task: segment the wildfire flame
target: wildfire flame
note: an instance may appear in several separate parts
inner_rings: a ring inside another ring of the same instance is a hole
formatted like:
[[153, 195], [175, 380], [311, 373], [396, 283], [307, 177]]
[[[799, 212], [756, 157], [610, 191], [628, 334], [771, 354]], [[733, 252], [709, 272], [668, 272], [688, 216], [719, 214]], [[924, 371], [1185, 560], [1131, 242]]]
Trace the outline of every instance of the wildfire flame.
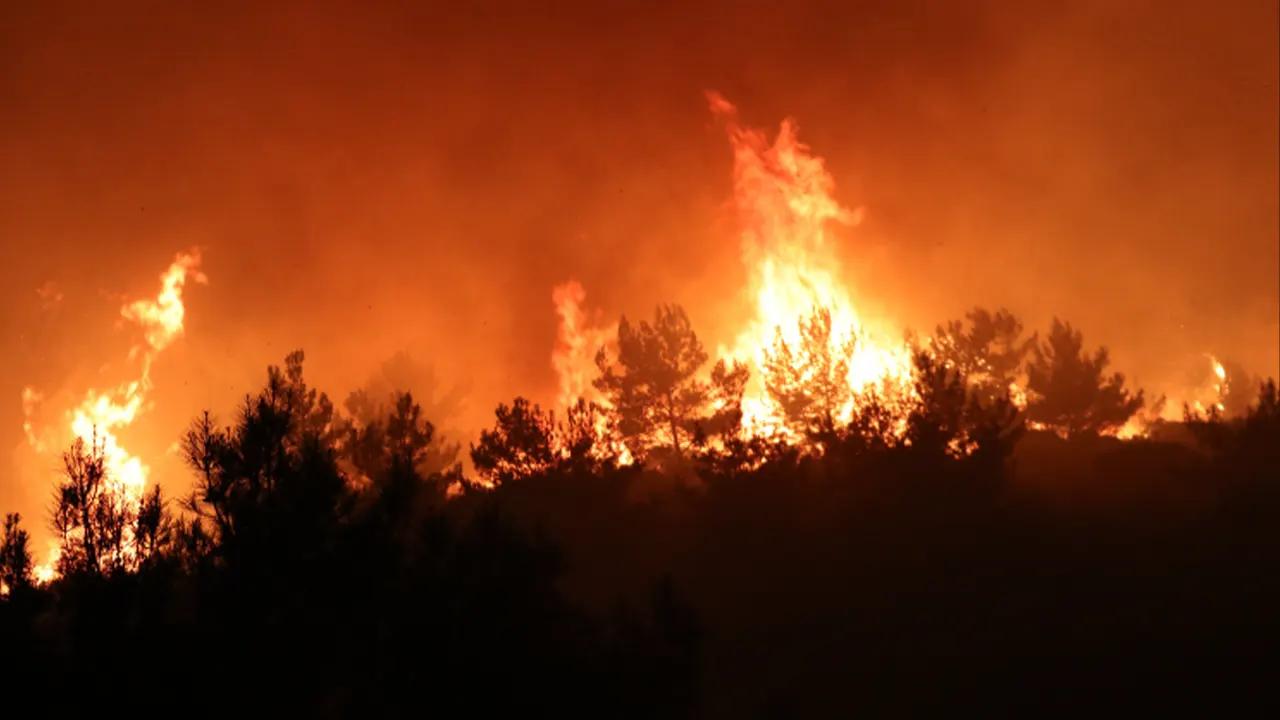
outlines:
[[1213, 411], [1222, 413], [1227, 411], [1226, 401], [1231, 389], [1231, 379], [1224, 364], [1214, 355], [1207, 354], [1202, 356], [1208, 360], [1208, 371], [1201, 374], [1201, 381], [1184, 392], [1180, 403], [1169, 403], [1165, 410], [1166, 420], [1181, 420], [1182, 405], [1186, 406], [1198, 414]]
[[[764, 131], [739, 124], [736, 107], [717, 93], [707, 93], [710, 110], [724, 123], [733, 151], [734, 202], [741, 229], [740, 254], [747, 271], [751, 314], [729, 343], [719, 347], [719, 357], [747, 364], [752, 372], [742, 400], [742, 428], [755, 435], [792, 440], [782, 406], [770, 395], [765, 381], [771, 364], [784, 360], [804, 383], [809, 380], [805, 353], [826, 352], [846, 376], [850, 397], [831, 419], [846, 423], [872, 390], [891, 408], [914, 398], [912, 348], [905, 340], [891, 340], [882, 321], [870, 326], [858, 311], [851, 290], [845, 283], [831, 233], [836, 226], [857, 226], [863, 211], [846, 207], [834, 197], [835, 183], [823, 160], [798, 139], [795, 122], [785, 119], [772, 141]], [[573, 280], [555, 288], [552, 297], [560, 322], [558, 341], [551, 360], [559, 378], [560, 404], [566, 407], [580, 397], [598, 398], [588, 380], [596, 372], [591, 360], [616, 329], [591, 322], [581, 308], [586, 295], [580, 284]], [[1231, 380], [1220, 360], [1210, 355], [1210, 380], [1185, 392], [1184, 404], [1202, 413], [1208, 408], [1224, 411]], [[1133, 418], [1112, 433], [1123, 439], [1145, 436], [1158, 419], [1174, 420], [1181, 403], [1166, 403]], [[1010, 400], [1020, 409], [1028, 405], [1027, 389], [1015, 382], [1008, 387]], [[806, 325], [819, 315], [830, 324], [829, 333], [805, 336]], [[826, 348], [804, 348], [815, 337], [825, 338]]]
[[1147, 414], [1139, 413], [1131, 418], [1114, 433], [1117, 438], [1128, 439], [1148, 437], [1157, 422], [1178, 422], [1182, 420], [1184, 407], [1198, 414], [1227, 412], [1226, 400], [1231, 390], [1231, 379], [1224, 364], [1212, 354], [1206, 354], [1202, 357], [1208, 360], [1208, 369], [1202, 368], [1198, 375], [1200, 380], [1164, 399], [1160, 405]]
[[1223, 404], [1221, 401], [1221, 397], [1225, 395], [1227, 388], [1227, 380], [1225, 368], [1221, 362], [1211, 356], [1210, 359], [1213, 367], [1213, 371], [1218, 381], [1213, 388], [1220, 398], [1217, 404], [1219, 410], [1223, 410]]
[[[743, 426], [752, 433], [776, 436], [784, 433], [782, 410], [767, 392], [764, 380], [769, 355], [780, 340], [795, 348], [801, 345], [802, 324], [820, 310], [830, 315], [829, 353], [847, 356], [847, 380], [853, 395], [834, 419], [848, 422], [862, 393], [873, 388], [898, 397], [909, 393], [912, 368], [910, 349], [905, 342], [886, 342], [870, 331], [856, 309], [832, 245], [829, 229], [834, 224], [853, 226], [861, 220], [862, 211], [845, 208], [834, 197], [835, 184], [822, 159], [797, 139], [795, 124], [786, 119], [772, 143], [764, 132], [739, 125], [735, 107], [717, 93], [707, 94], [712, 112], [724, 121], [734, 153], [734, 198], [741, 225], [741, 256], [749, 276], [748, 296], [753, 314], [730, 345], [718, 348], [720, 357], [747, 363], [753, 372], [742, 399]], [[580, 284], [572, 280], [553, 289], [553, 301], [560, 319], [558, 342], [551, 361], [559, 377], [560, 401], [565, 407], [580, 397], [593, 397], [588, 379], [596, 371], [590, 360], [616, 329], [589, 324], [580, 306], [585, 296]]]
[[[146, 486], [149, 470], [144, 461], [121, 446], [117, 431], [131, 425], [145, 408], [146, 397], [151, 387], [150, 372], [153, 360], [183, 332], [185, 311], [182, 295], [188, 281], [204, 283], [208, 280], [199, 270], [200, 258], [197, 250], [178, 254], [160, 277], [162, 290], [153, 298], [141, 299], [124, 305], [119, 312], [123, 318], [139, 326], [143, 331], [143, 342], [130, 349], [129, 360], [141, 361], [137, 377], [106, 391], [88, 390], [83, 401], [67, 413], [72, 438], [82, 440], [88, 447], [96, 443], [102, 448], [107, 474], [122, 492], [127, 502], [138, 503]], [[35, 389], [28, 387], [23, 389], [24, 431], [31, 446], [40, 454], [49, 447], [35, 432], [32, 417], [42, 397]], [[46, 562], [36, 566], [33, 574], [37, 582], [46, 583], [56, 578], [57, 548], [55, 543]]]
[[785, 120], [772, 144], [761, 130], [742, 127], [737, 120], [736, 108], [717, 93], [708, 93], [711, 110], [725, 122], [734, 155], [734, 198], [741, 229], [741, 254], [748, 273], [755, 314], [730, 347], [721, 347], [720, 355], [749, 363], [753, 371], [743, 399], [744, 427], [767, 434], [780, 432], [783, 412], [766, 392], [763, 380], [768, 354], [779, 339], [793, 347], [801, 345], [802, 323], [820, 309], [830, 314], [831, 328], [828, 351], [837, 356], [849, 349], [847, 378], [855, 397], [841, 409], [838, 420], [847, 421], [851, 416], [860, 393], [872, 388], [887, 388], [892, 392], [903, 392], [908, 387], [912, 368], [910, 351], [905, 342], [887, 342], [870, 332], [857, 311], [848, 289], [841, 280], [840, 263], [833, 250], [829, 229], [832, 224], [851, 226], [859, 224], [863, 212], [843, 207], [833, 196], [835, 184], [822, 159], [797, 139], [795, 123]]
[[552, 356], [552, 364], [559, 379], [559, 405], [565, 409], [581, 398], [599, 401], [600, 399], [590, 383], [596, 371], [594, 360], [596, 352], [609, 341], [616, 331], [616, 325], [604, 326], [593, 323], [581, 305], [587, 296], [580, 282], [571, 280], [553, 288], [552, 299], [559, 321], [557, 343]]
[[[573, 279], [554, 287], [551, 298], [559, 320], [557, 342], [552, 354], [552, 365], [559, 379], [558, 403], [562, 411], [566, 412], [582, 399], [608, 408], [609, 402], [590, 383], [596, 372], [595, 357], [598, 350], [608, 344], [617, 331], [617, 325], [603, 325], [598, 323], [598, 312], [589, 316], [582, 306], [587, 294], [580, 283]], [[630, 465], [634, 460], [629, 449], [612, 437], [608, 416], [597, 415], [593, 429], [597, 444], [605, 455], [612, 455], [622, 465]]]

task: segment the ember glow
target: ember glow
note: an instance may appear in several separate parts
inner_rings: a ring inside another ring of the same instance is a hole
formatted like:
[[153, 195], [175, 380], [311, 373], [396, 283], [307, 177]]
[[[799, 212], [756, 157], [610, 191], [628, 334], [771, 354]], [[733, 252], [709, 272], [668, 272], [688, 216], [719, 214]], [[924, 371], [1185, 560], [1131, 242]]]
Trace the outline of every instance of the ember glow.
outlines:
[[[136, 369], [137, 376], [107, 390], [89, 389], [80, 404], [66, 412], [71, 440], [81, 440], [88, 448], [101, 447], [109, 480], [120, 488], [125, 502], [138, 503], [147, 485], [149, 469], [143, 459], [127, 450], [121, 443], [118, 433], [131, 425], [145, 411], [147, 397], [152, 388], [151, 375], [152, 364], [158, 355], [183, 333], [185, 310], [182, 295], [188, 281], [203, 283], [208, 280], [199, 270], [200, 256], [197, 250], [180, 253], [160, 276], [161, 288], [156, 296], [127, 303], [120, 309], [121, 317], [142, 330], [143, 340], [131, 348], [128, 359]], [[38, 453], [46, 453], [50, 447], [65, 448], [70, 442], [67, 435], [52, 427], [41, 433], [36, 432], [33, 416], [41, 400], [40, 392], [27, 386], [23, 390], [24, 428], [29, 443]], [[38, 582], [48, 582], [56, 577], [57, 549], [54, 543], [46, 561], [35, 568], [34, 575]]]

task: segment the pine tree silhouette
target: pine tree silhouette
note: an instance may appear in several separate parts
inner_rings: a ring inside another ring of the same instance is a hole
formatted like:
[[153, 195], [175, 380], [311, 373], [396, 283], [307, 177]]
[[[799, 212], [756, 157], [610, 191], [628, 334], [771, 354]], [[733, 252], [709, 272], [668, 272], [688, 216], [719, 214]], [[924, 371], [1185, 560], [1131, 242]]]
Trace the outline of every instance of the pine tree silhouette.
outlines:
[[29, 546], [29, 534], [20, 525], [21, 516], [16, 513], [7, 513], [4, 520], [3, 537], [0, 541], [0, 581], [10, 594], [19, 594], [31, 586], [32, 561]]
[[655, 449], [665, 449], [678, 459], [684, 456], [693, 440], [708, 397], [707, 383], [696, 376], [708, 355], [691, 327], [685, 311], [677, 305], [660, 305], [655, 310], [653, 321], [633, 325], [623, 316], [618, 327], [617, 357], [612, 359], [603, 347], [595, 360], [601, 373], [593, 385], [604, 394], [617, 416], [617, 429], [622, 439], [637, 457], [644, 457]]
[[1048, 337], [1033, 346], [1031, 359], [1027, 367], [1029, 391], [1031, 395], [1027, 409], [1027, 420], [1043, 423], [1069, 435], [1098, 433], [1118, 429], [1144, 406], [1143, 391], [1131, 394], [1124, 386], [1124, 377], [1122, 373], [1104, 374], [1110, 358], [1106, 348], [1099, 348], [1091, 356], [1084, 353], [1081, 333], [1070, 325], [1055, 318]]

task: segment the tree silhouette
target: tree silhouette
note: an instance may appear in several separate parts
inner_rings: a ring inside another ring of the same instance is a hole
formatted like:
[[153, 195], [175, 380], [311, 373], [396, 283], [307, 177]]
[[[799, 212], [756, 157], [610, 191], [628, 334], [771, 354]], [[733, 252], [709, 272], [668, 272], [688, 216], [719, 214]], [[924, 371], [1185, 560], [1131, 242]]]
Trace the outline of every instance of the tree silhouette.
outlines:
[[0, 583], [12, 594], [18, 593], [31, 585], [32, 561], [29, 548], [29, 536], [26, 530], [20, 527], [21, 516], [16, 513], [7, 513], [4, 520], [3, 537], [0, 541]]
[[472, 464], [494, 484], [502, 484], [544, 472], [553, 466], [557, 458], [555, 443], [555, 420], [553, 411], [542, 411], [540, 406], [522, 397], [516, 397], [511, 405], [499, 404], [495, 412], [496, 424], [493, 429], [481, 431], [478, 443], [471, 447]]
[[481, 431], [478, 443], [471, 445], [472, 465], [494, 486], [556, 470], [574, 474], [598, 473], [617, 464], [619, 455], [611, 444], [610, 415], [605, 408], [581, 398], [566, 410], [565, 419], [557, 421], [554, 411], [544, 411], [539, 405], [517, 396], [510, 405], [500, 404], [495, 411], [495, 427]]
[[720, 359], [713, 367], [707, 389], [707, 401], [709, 413], [698, 425], [698, 433], [703, 442], [715, 437], [727, 440], [740, 434], [742, 429], [742, 400], [746, 385], [750, 377], [749, 367], [745, 364]]
[[881, 392], [875, 388], [869, 388], [860, 397], [849, 422], [839, 435], [843, 445], [860, 453], [879, 452], [900, 445], [899, 416], [894, 404], [887, 401]]
[[388, 477], [391, 472], [402, 473], [412, 470], [425, 479], [455, 471], [455, 460], [460, 446], [456, 443], [447, 443], [438, 436], [434, 425], [424, 417], [423, 409], [409, 392], [396, 394], [391, 405], [369, 402], [364, 393], [353, 393], [346, 403], [350, 416], [337, 421], [344, 435], [340, 454], [357, 476], [375, 482]]
[[638, 458], [657, 448], [665, 448], [678, 458], [683, 456], [697, 430], [697, 423], [707, 400], [707, 385], [695, 376], [707, 359], [707, 354], [691, 327], [685, 311], [677, 305], [658, 305], [652, 324], [643, 321], [634, 326], [624, 315], [618, 326], [617, 357], [611, 359], [603, 347], [597, 355], [596, 362], [601, 374], [592, 384], [606, 396], [617, 417], [617, 428], [622, 439]]
[[218, 429], [208, 413], [196, 420], [183, 438], [182, 447], [188, 463], [197, 475], [196, 487], [184, 505], [200, 521], [211, 525], [196, 532], [210, 534], [219, 555], [226, 561], [236, 562], [249, 557], [266, 558], [272, 553], [318, 540], [345, 510], [350, 499], [348, 483], [338, 466], [338, 452], [343, 430], [326, 395], [308, 387], [303, 378], [303, 353], [299, 351], [287, 355], [284, 369], [271, 365], [265, 388], [254, 397], [245, 397], [235, 426]]
[[975, 308], [966, 314], [965, 320], [954, 320], [937, 327], [931, 344], [937, 356], [963, 373], [970, 387], [978, 391], [985, 400], [993, 400], [1003, 395], [1020, 376], [1024, 361], [1036, 343], [1037, 337], [1022, 338], [1023, 327], [1021, 321], [1008, 310], [1001, 308], [994, 313], [984, 308]]
[[1124, 388], [1124, 375], [1118, 372], [1106, 377], [1103, 373], [1110, 360], [1106, 347], [1097, 349], [1091, 356], [1084, 353], [1081, 333], [1055, 317], [1048, 338], [1033, 345], [1031, 359], [1028, 365], [1028, 389], [1031, 395], [1027, 409], [1027, 419], [1056, 429], [1068, 435], [1085, 433], [1095, 434], [1118, 429], [1144, 406], [1143, 391], [1132, 394]]
[[1183, 422], [1199, 444], [1218, 454], [1230, 454], [1239, 452], [1240, 447], [1261, 448], [1270, 448], [1269, 455], [1280, 455], [1276, 449], [1280, 447], [1280, 395], [1274, 378], [1258, 382], [1254, 401], [1247, 405], [1241, 417], [1232, 417], [1215, 404], [1205, 409], [1198, 409], [1184, 403], [1183, 410]]
[[812, 314], [799, 322], [799, 343], [788, 343], [778, 329], [772, 349], [766, 354], [765, 381], [769, 395], [782, 411], [787, 427], [797, 436], [815, 439], [832, 437], [846, 408], [852, 400], [853, 391], [848, 378], [850, 365], [856, 342], [855, 338], [833, 338], [830, 311], [825, 308], [815, 308]]
[[913, 382], [914, 394], [906, 420], [906, 439], [913, 450], [936, 456], [946, 455], [955, 458], [972, 458], [992, 464], [991, 471], [998, 474], [1021, 434], [1025, 425], [1007, 387], [997, 395], [993, 387], [971, 382], [959, 366], [940, 357], [933, 349], [916, 349], [913, 358]]
[[[815, 453], [742, 432], [716, 429], [739, 415], [746, 370], [722, 362], [712, 369], [686, 451], [705, 481], [695, 490], [638, 496], [634, 484], [674, 476], [670, 465], [615, 471], [614, 414], [581, 400], [560, 416], [520, 398], [500, 409], [472, 453], [494, 487], [443, 496], [456, 473], [421, 474], [435, 431], [411, 395], [401, 394], [379, 415], [353, 425], [303, 380], [300, 355], [290, 356], [225, 428], [205, 414], [193, 423], [183, 445], [198, 478], [189, 518], [170, 519], [156, 489], [120, 509], [98, 503], [114, 486], [97, 440], [67, 452], [65, 577], [46, 586], [29, 587], [30, 556], [16, 515], [7, 518], [0, 550], [0, 582], [19, 591], [0, 602], [0, 646], [22, 661], [4, 674], [12, 687], [31, 688], [57, 717], [84, 710], [154, 715], [199, 698], [203, 714], [290, 708], [307, 715], [342, 716], [509, 712], [614, 717], [754, 716], [778, 709], [823, 716], [923, 700], [945, 706], [979, 675], [1011, 674], [1019, 683], [994, 699], [1020, 707], [1060, 682], [1092, 681], [1134, 667], [1146, 668], [1155, 699], [1169, 697], [1171, 676], [1213, 684], [1217, 649], [1244, 656], [1271, 637], [1238, 632], [1270, 621], [1280, 589], [1267, 572], [1276, 550], [1280, 400], [1274, 383], [1265, 383], [1243, 417], [1192, 418], [1187, 445], [1209, 430], [1216, 439], [1201, 446], [1035, 435], [1017, 454], [1018, 481], [1050, 485], [1150, 486], [1151, 493], [1091, 507], [1045, 500], [1041, 492], [998, 492], [1022, 422], [1006, 393], [990, 401], [961, 365], [926, 347], [915, 354], [912, 390], [899, 398], [860, 393], [851, 420]], [[1018, 659], [1045, 650], [1104, 659], [1096, 677], [1074, 664], [1026, 671]], [[149, 665], [150, 692], [120, 693], [155, 656], [182, 660]], [[823, 676], [833, 666], [871, 675], [850, 700], [848, 678]], [[901, 673], [879, 674], [885, 657], [912, 658]], [[216, 678], [217, 692], [192, 691], [191, 678]], [[1135, 641], [1116, 630], [1142, 627]], [[855, 650], [831, 638], [858, 638]], [[1078, 542], [1084, 526], [1098, 541]], [[743, 683], [763, 689], [744, 698]]]
[[172, 539], [172, 519], [159, 486], [155, 484], [138, 502], [132, 530], [133, 553], [137, 564], [141, 565], [154, 558], [160, 557], [166, 550]]
[[1280, 430], [1280, 392], [1275, 379], [1269, 378], [1259, 383], [1256, 402], [1247, 409], [1246, 416], [1246, 425], [1255, 424], [1258, 428], [1273, 431]]
[[607, 409], [594, 402], [580, 398], [566, 410], [565, 419], [555, 425], [554, 445], [561, 467], [571, 473], [598, 473], [616, 466], [619, 460], [619, 448], [615, 446], [611, 415]]
[[926, 453], [940, 455], [948, 453], [955, 455], [962, 454], [963, 437], [965, 428], [965, 413], [968, 403], [964, 375], [956, 369], [948, 366], [930, 353], [918, 349], [914, 355], [914, 386], [917, 398], [907, 418], [907, 436], [913, 448]]
[[[426, 412], [410, 392], [393, 392], [388, 395], [389, 401], [376, 400], [370, 391], [362, 389], [352, 392], [343, 404], [347, 414], [338, 425], [347, 436], [344, 449], [361, 473], [371, 476], [370, 468], [360, 466], [382, 453], [382, 444], [389, 441], [413, 444], [413, 466], [425, 477], [449, 469], [456, 461], [461, 447], [460, 443], [448, 441], [439, 434], [435, 425], [425, 419]], [[398, 436], [395, 440], [389, 439], [388, 434]]]
[[60, 542], [59, 571], [64, 575], [112, 576], [135, 569], [163, 547], [168, 539], [169, 520], [159, 487], [139, 499], [132, 498], [124, 487], [111, 477], [107, 468], [104, 443], [95, 435], [87, 446], [79, 437], [63, 456], [63, 478], [56, 490], [51, 524]]

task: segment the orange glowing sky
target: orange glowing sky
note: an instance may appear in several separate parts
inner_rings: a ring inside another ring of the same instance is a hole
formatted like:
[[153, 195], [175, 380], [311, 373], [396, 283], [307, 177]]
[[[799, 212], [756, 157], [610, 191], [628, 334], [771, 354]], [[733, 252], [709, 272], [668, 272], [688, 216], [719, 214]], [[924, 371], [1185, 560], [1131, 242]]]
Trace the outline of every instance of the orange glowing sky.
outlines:
[[51, 468], [26, 454], [22, 430], [22, 387], [72, 395], [118, 382], [135, 336], [119, 321], [122, 302], [155, 295], [158, 274], [180, 250], [199, 246], [209, 284], [188, 288], [186, 332], [151, 369], [153, 405], [128, 438], [162, 485], [187, 478], [165, 454], [190, 417], [206, 406], [223, 414], [293, 347], [308, 350], [308, 375], [340, 398], [400, 349], [469, 389], [464, 412], [441, 423], [462, 434], [484, 423], [496, 402], [520, 393], [551, 401], [558, 387], [549, 357], [557, 335], [551, 288], [575, 278], [607, 319], [646, 312], [658, 301], [682, 302], [710, 344], [725, 342], [742, 317], [744, 276], [732, 210], [732, 156], [721, 124], [708, 112], [703, 91], [715, 88], [738, 105], [744, 123], [773, 130], [788, 115], [833, 176], [839, 202], [866, 210], [861, 225], [838, 232], [839, 255], [862, 312], [924, 331], [976, 304], [1008, 306], [1039, 328], [1056, 312], [1082, 328], [1087, 342], [1111, 346], [1116, 367], [1155, 392], [1182, 383], [1208, 351], [1266, 375], [1280, 367], [1277, 9], [1273, 3], [1096, 3], [873, 3], [755, 8], [738, 3], [585, 3], [535, 11], [521, 4], [442, 10], [417, 4], [182, 7], [43, 3], [0, 9], [0, 393], [0, 506], [43, 520]]

